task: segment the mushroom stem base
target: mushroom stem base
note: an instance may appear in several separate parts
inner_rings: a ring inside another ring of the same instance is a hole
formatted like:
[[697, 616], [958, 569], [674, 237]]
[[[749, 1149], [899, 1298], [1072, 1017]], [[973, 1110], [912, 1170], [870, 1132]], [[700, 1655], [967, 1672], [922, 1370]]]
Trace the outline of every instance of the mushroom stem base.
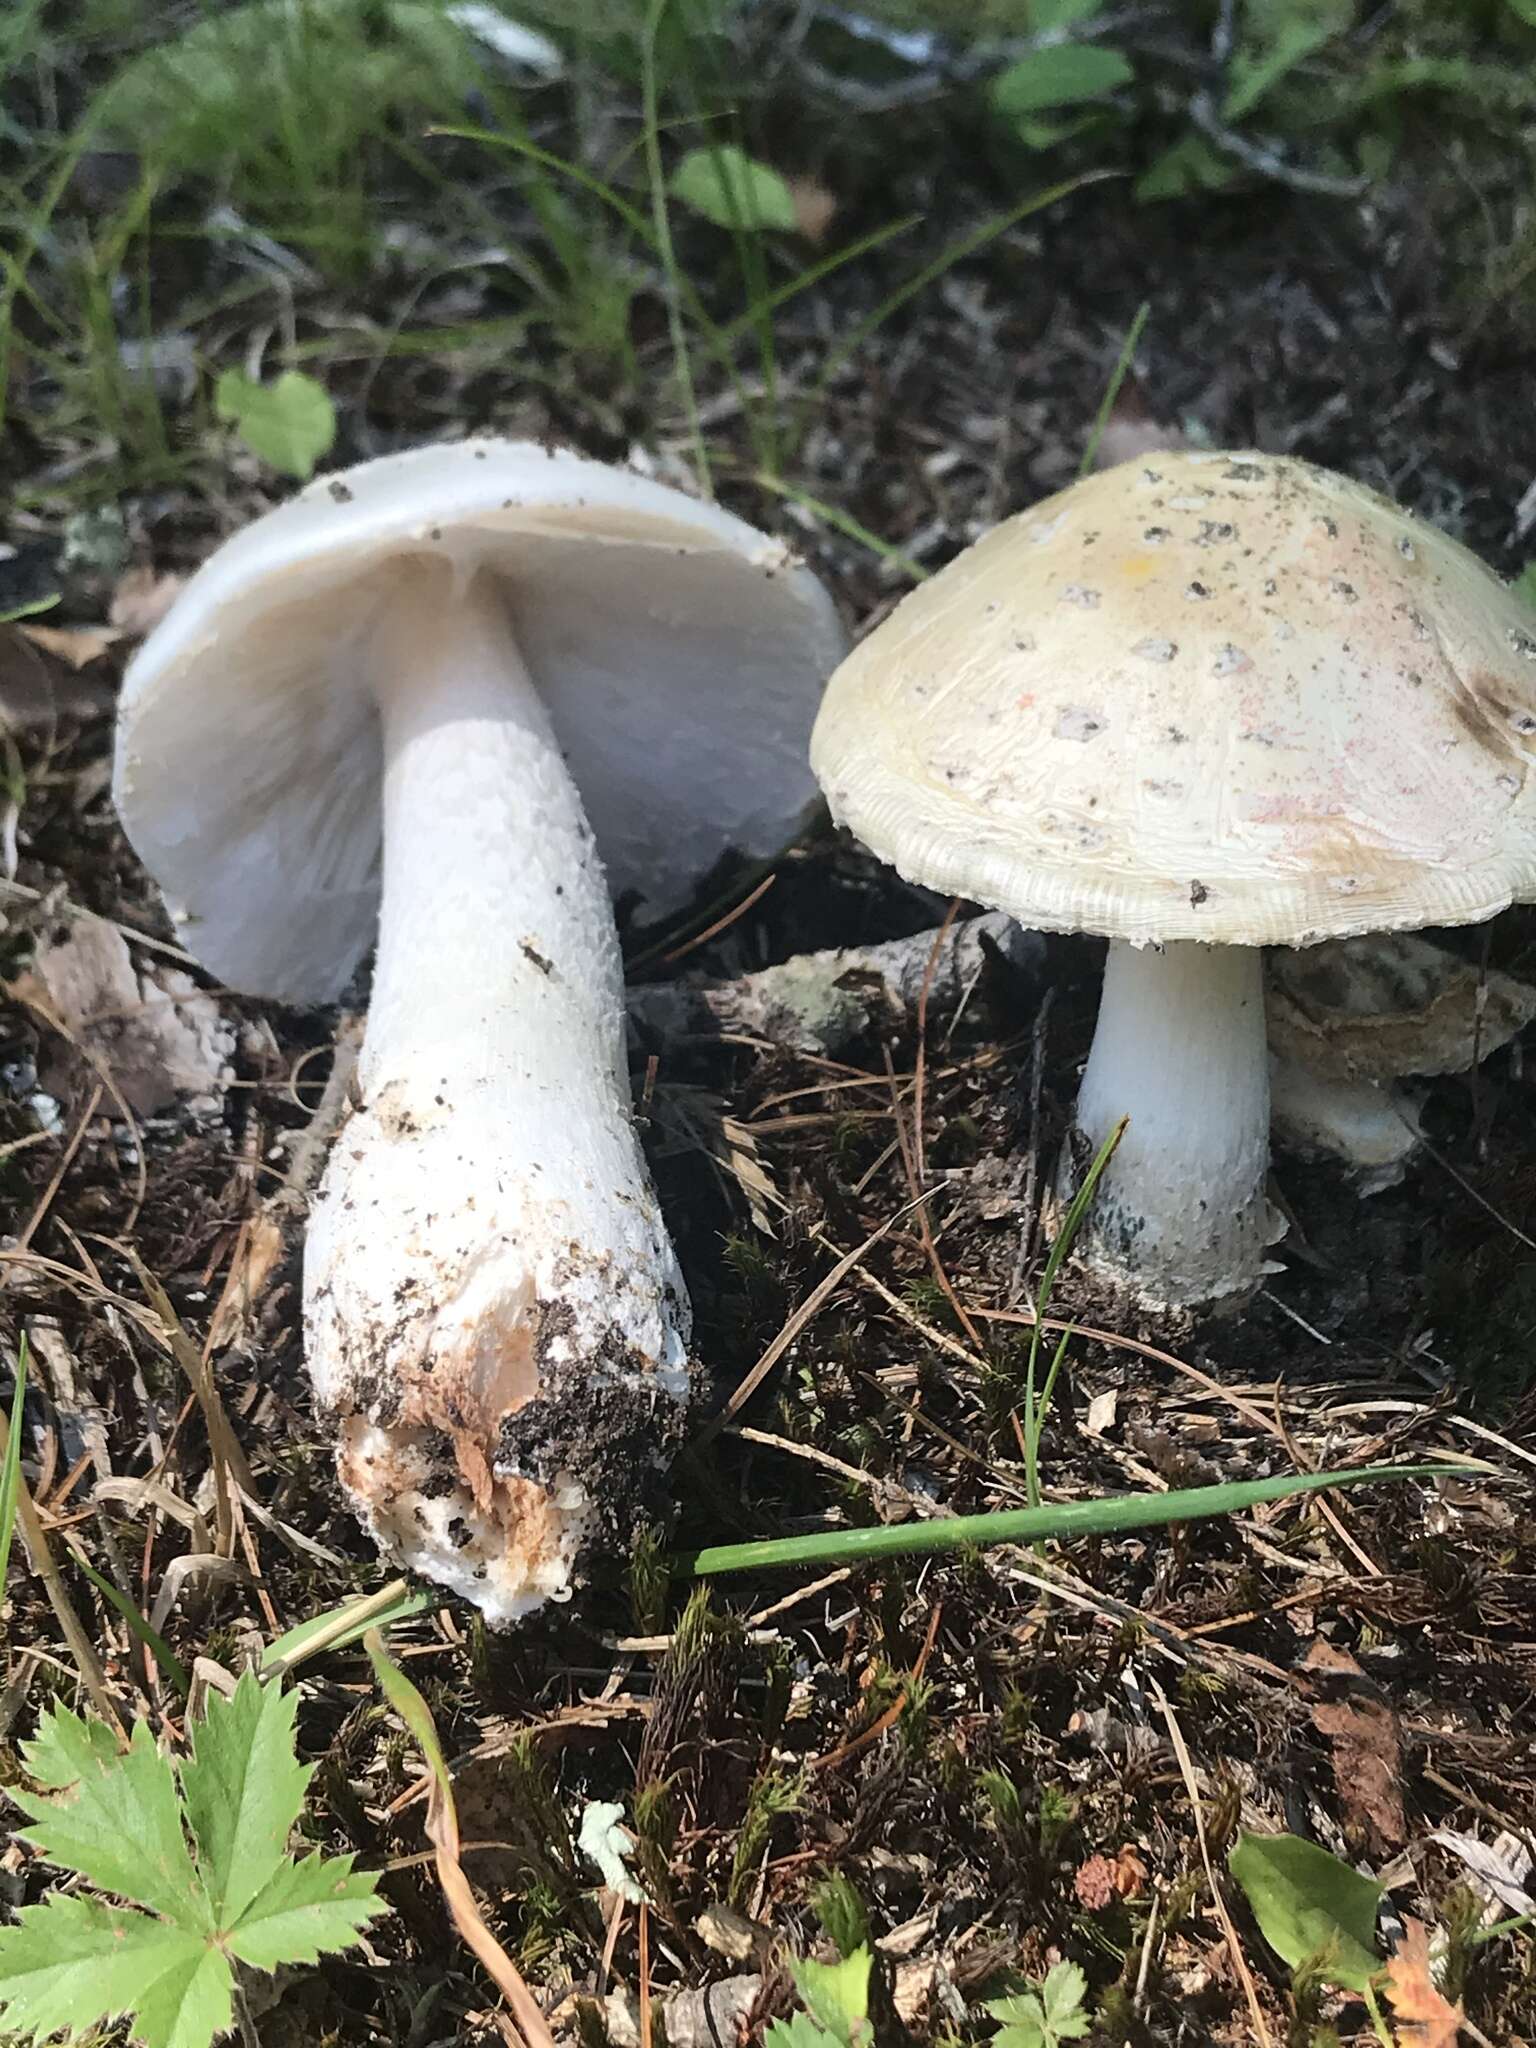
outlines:
[[316, 1395], [337, 1429], [341, 1480], [366, 1524], [390, 1555], [461, 1593], [498, 1625], [570, 1594], [588, 1554], [626, 1548], [680, 1434], [690, 1388], [688, 1303], [633, 1123], [624, 1050], [622, 970], [610, 903], [589, 826], [498, 592], [482, 578], [461, 591], [404, 575], [374, 641], [384, 740], [384, 888], [374, 993], [358, 1070], [363, 1101], [336, 1141], [312, 1212], [305, 1264], [307, 1354]]
[[[1090, 1159], [1123, 1116], [1129, 1120], [1077, 1243], [1078, 1256], [1142, 1306], [1157, 1310], [1203, 1310], [1236, 1307], [1259, 1285], [1271, 1231], [1265, 1186], [1268, 1158], [1269, 1088], [1261, 950], [1185, 943], [1138, 949], [1118, 940], [1109, 946], [1098, 1023], [1078, 1102], [1077, 1127]], [[1068, 1148], [1062, 1163], [1063, 1194], [1080, 1180], [1082, 1169]]]

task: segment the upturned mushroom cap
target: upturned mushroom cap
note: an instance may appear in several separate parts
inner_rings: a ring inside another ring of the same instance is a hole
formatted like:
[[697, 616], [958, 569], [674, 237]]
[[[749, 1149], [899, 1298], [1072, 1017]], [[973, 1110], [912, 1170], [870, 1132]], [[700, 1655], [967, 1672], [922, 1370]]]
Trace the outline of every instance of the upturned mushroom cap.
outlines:
[[1287, 457], [1181, 452], [1141, 458], [1086, 480], [999, 527], [912, 594], [835, 672], [812, 741], [812, 761], [836, 818], [909, 879], [1008, 911], [1027, 924], [1145, 942], [1296, 945], [1366, 931], [1479, 921], [1536, 889], [1536, 625], [1525, 605], [1467, 550], [1359, 484]]
[[728, 513], [637, 475], [531, 443], [475, 440], [390, 456], [316, 482], [221, 547], [132, 662], [121, 699], [115, 791], [128, 834], [184, 926], [188, 945], [227, 985], [298, 1001], [325, 1000], [340, 992], [376, 931], [380, 849], [380, 729], [367, 673], [372, 623], [406, 560], [448, 562], [459, 582], [488, 567], [501, 579], [517, 637], [588, 811], [614, 894], [637, 891], [648, 917], [677, 906], [726, 849], [766, 856], [791, 837], [815, 792], [804, 759], [819, 689], [844, 647], [829, 598], [784, 549]]

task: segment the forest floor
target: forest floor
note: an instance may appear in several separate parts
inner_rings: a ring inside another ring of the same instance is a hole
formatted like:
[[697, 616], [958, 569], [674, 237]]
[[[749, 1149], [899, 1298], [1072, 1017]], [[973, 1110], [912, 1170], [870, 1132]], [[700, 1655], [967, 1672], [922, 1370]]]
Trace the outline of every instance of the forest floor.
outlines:
[[[1041, 1450], [1048, 1499], [1469, 1453], [1488, 1466], [1457, 1481], [1376, 1486], [1128, 1537], [722, 1582], [702, 1612], [664, 1558], [735, 1538], [1018, 1505], [1027, 1320], [1045, 1242], [1019, 1191], [1046, 1184], [1092, 1029], [1102, 944], [1051, 938], [1034, 973], [1003, 971], [821, 1058], [755, 1040], [661, 1045], [646, 1084], [654, 1170], [692, 1296], [710, 1410], [756, 1389], [677, 1479], [678, 1517], [635, 1570], [504, 1636], [448, 1604], [391, 1632], [456, 1768], [467, 1870], [493, 1932], [563, 2028], [623, 2042], [645, 1998], [730, 1980], [722, 2042], [795, 2006], [785, 1957], [828, 1950], [857, 1893], [874, 1946], [879, 2039], [985, 2039], [984, 1998], [1074, 1960], [1104, 2043], [1377, 2039], [1361, 2002], [1275, 1960], [1222, 1868], [1240, 1829], [1301, 1834], [1385, 1881], [1393, 1916], [1434, 1930], [1475, 2041], [1536, 2039], [1536, 1948], [1529, 1929], [1480, 1945], [1479, 1844], [1527, 1874], [1536, 1831], [1536, 1081], [1515, 1045], [1426, 1089], [1427, 1146], [1397, 1186], [1363, 1198], [1333, 1168], [1276, 1156], [1282, 1266], [1242, 1318], [1179, 1333], [1098, 1319], [1069, 1267], [1053, 1310], [1082, 1317]], [[388, 1578], [345, 1509], [303, 1371], [296, 1211], [269, 1270], [252, 1267], [252, 1223], [321, 1106], [338, 1030], [367, 1006], [362, 982], [340, 1015], [188, 993], [170, 925], [116, 823], [109, 786], [114, 687], [168, 583], [286, 486], [212, 416], [205, 377], [227, 365], [312, 372], [337, 410], [330, 464], [466, 430], [547, 437], [696, 483], [701, 438], [723, 503], [793, 540], [857, 632], [994, 521], [1074, 479], [1139, 308], [1147, 308], [1109, 429], [1298, 454], [1374, 483], [1514, 575], [1525, 566], [1536, 455], [1518, 119], [1403, 103], [1392, 156], [1349, 192], [1306, 190], [1307, 138], [1217, 190], [1140, 205], [1130, 195], [1172, 101], [1160, 86], [1122, 132], [1021, 162], [984, 134], [963, 60], [905, 45], [855, 80], [785, 27], [741, 117], [751, 147], [802, 175], [798, 202], [837, 210], [823, 243], [783, 248], [679, 217], [675, 256], [718, 322], [789, 282], [766, 365], [750, 322], [721, 355], [692, 336], [692, 406], [676, 375], [673, 271], [633, 232], [470, 140], [426, 142], [417, 109], [375, 179], [367, 255], [282, 235], [258, 202], [278, 145], [253, 146], [235, 224], [206, 239], [223, 171], [157, 172], [123, 139], [76, 148], [11, 294], [0, 612], [57, 601], [0, 633], [6, 764], [0, 1168], [7, 1354], [25, 1327], [32, 1357], [23, 1468], [113, 1700], [176, 1737], [175, 1693], [72, 1556], [84, 1555], [183, 1659], [238, 1670], [281, 1632]], [[255, 2024], [270, 2043], [499, 2041], [496, 1994], [453, 1934], [425, 1849], [419, 1759], [354, 1646], [303, 1664], [300, 1749], [318, 1762], [305, 1831], [389, 1873], [370, 1949], [291, 1976]], [[802, 951], [922, 932], [948, 911], [824, 828], [675, 932], [636, 938], [633, 978], [732, 977]], [[606, 46], [530, 96], [530, 145], [644, 188], [643, 74], [609, 70]], [[57, 1604], [18, 1546], [7, 1594], [0, 1776], [47, 1699], [76, 1689]], [[53, 140], [123, 56], [122, 35], [73, 56], [43, 10], [10, 123]], [[209, 1531], [211, 1451], [176, 1332], [211, 1363], [255, 1501], [226, 1557]], [[650, 1894], [645, 1931], [573, 1846], [584, 1809], [619, 1802]], [[1143, 79], [1204, 45], [1179, 11], [1127, 9], [1123, 41]], [[1475, 964], [1532, 972], [1536, 922], [1520, 908], [1479, 930], [1434, 935]], [[37, 1897], [44, 1871], [14, 1845], [0, 1863], [0, 1900]], [[906, 233], [816, 277], [825, 253], [912, 214]], [[104, 919], [128, 948], [95, 947], [72, 985], [58, 962]], [[112, 1010], [124, 962], [151, 1026]], [[936, 1186], [928, 1238], [912, 1218], [917, 1173]]]

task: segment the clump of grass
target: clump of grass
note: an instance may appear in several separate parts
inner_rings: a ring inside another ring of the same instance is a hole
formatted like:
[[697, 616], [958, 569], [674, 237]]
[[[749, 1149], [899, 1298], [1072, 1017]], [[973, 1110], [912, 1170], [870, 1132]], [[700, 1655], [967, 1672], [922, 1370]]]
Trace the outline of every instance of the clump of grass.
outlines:
[[806, 1791], [804, 1775], [770, 1766], [759, 1771], [751, 1784], [733, 1855], [728, 1894], [731, 1904], [738, 1907], [744, 1903], [777, 1821], [799, 1809]]

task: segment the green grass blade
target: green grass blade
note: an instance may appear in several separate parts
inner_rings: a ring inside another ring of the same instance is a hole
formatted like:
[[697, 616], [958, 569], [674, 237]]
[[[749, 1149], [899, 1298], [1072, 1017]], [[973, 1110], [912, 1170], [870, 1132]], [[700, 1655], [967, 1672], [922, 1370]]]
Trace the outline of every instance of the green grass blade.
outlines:
[[119, 1614], [135, 1637], [151, 1655], [168, 1681], [184, 1700], [189, 1694], [191, 1681], [187, 1668], [133, 1602], [93, 1566], [75, 1545], [69, 1544], [71, 1560], [101, 1595]]
[[61, 603], [60, 594], [56, 592], [32, 600], [23, 602], [9, 609], [0, 610], [0, 625], [10, 624], [46, 613]]
[[698, 407], [683, 311], [684, 291], [671, 231], [670, 214], [660, 148], [659, 92], [656, 55], [657, 38], [670, 0], [650, 0], [641, 37], [641, 71], [644, 151], [650, 188], [654, 238], [667, 284], [667, 313], [676, 379], [693, 446], [695, 467], [700, 487], [706, 498], [714, 496], [711, 466]]
[[909, 1524], [834, 1531], [705, 1548], [677, 1560], [683, 1570], [700, 1577], [794, 1565], [844, 1565], [903, 1555], [928, 1554], [996, 1544], [1079, 1539], [1239, 1512], [1256, 1505], [1325, 1489], [1378, 1481], [1464, 1476], [1465, 1468], [1456, 1464], [1348, 1468], [1320, 1474], [1292, 1475], [1154, 1494], [1115, 1495], [1089, 1501], [930, 1520]]
[[9, 1561], [20, 1489], [21, 1427], [29, 1360], [27, 1337], [23, 1331], [18, 1347], [16, 1376], [3, 1459], [0, 1463], [0, 1605], [5, 1601]]
[[452, 1780], [430, 1708], [419, 1690], [390, 1656], [377, 1632], [371, 1629], [365, 1635], [365, 1646], [381, 1689], [389, 1703], [400, 1716], [419, 1747], [444, 1799], [452, 1806]]
[[435, 1597], [428, 1591], [411, 1588], [404, 1579], [396, 1579], [369, 1596], [355, 1596], [294, 1626], [265, 1648], [260, 1667], [264, 1675], [294, 1668], [297, 1664], [325, 1651], [351, 1647], [371, 1629], [384, 1630], [441, 1604], [441, 1596]]
[[1031, 215], [1048, 208], [1082, 188], [1117, 173], [1096, 170], [1059, 183], [1031, 196], [950, 244], [934, 259], [902, 284], [851, 330], [842, 343], [831, 352], [814, 391], [814, 404], [819, 405], [838, 374], [863, 345], [901, 306], [959, 263], [976, 254], [990, 242]]
[[801, 506], [822, 522], [868, 549], [882, 560], [894, 566], [914, 582], [926, 580], [928, 572], [911, 557], [873, 533], [850, 515], [765, 470], [757, 473], [753, 479], [759, 486]]
[[723, 340], [734, 341], [764, 314], [771, 314], [840, 269], [921, 223], [922, 213], [910, 213], [874, 230], [810, 265], [760, 299], [752, 301], [744, 311], [722, 325], [720, 332]]
[[1105, 1170], [1130, 1120], [1122, 1117], [1105, 1140], [1068, 1207], [1060, 1229], [1052, 1245], [1035, 1299], [1026, 1371], [1024, 1443], [1026, 1470], [1026, 1497], [1031, 1508], [1040, 1508], [1042, 1501], [1038, 1468], [1039, 1445], [1058, 1373], [1063, 1362], [1070, 1331], [1062, 1334], [1044, 1388], [1037, 1393], [1042, 1337], [1055, 1280], [1081, 1228]]
[[1102, 400], [1078, 470], [1078, 480], [1085, 478], [1092, 470], [1103, 434], [1133, 359], [1135, 350], [1150, 313], [1150, 301], [1142, 301], [1128, 330], [1113, 372]]

